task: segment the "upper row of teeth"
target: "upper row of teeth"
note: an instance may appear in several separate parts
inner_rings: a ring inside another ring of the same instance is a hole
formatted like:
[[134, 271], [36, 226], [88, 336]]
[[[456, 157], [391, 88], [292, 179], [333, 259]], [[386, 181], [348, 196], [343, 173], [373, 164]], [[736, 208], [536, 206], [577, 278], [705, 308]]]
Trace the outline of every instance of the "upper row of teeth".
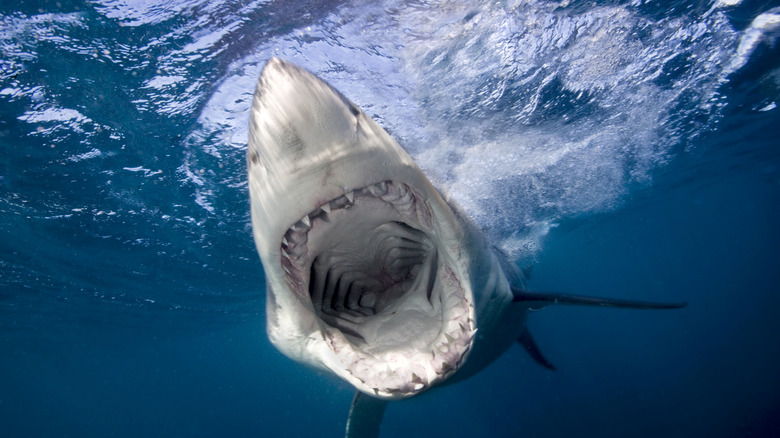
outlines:
[[283, 248], [288, 255], [297, 258], [305, 255], [305, 246], [308, 240], [307, 232], [311, 229], [313, 220], [323, 214], [330, 214], [333, 210], [347, 209], [351, 208], [355, 201], [356, 193], [360, 195], [371, 195], [391, 204], [401, 213], [407, 212], [415, 207], [415, 198], [408, 186], [402, 183], [397, 183], [390, 181], [384, 181], [363, 188], [350, 191], [321, 205], [290, 227], [282, 239]]

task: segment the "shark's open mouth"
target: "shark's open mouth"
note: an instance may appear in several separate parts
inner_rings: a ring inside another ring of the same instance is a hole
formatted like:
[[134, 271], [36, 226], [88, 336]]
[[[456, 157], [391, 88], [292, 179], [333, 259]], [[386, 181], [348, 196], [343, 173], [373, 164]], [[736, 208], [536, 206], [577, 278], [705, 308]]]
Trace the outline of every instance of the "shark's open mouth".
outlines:
[[418, 193], [406, 184], [392, 181], [383, 181], [326, 201], [289, 228], [281, 243], [281, 260], [289, 284], [302, 301], [310, 304], [320, 323], [322, 334], [329, 347], [348, 374], [364, 385], [363, 390], [386, 398], [399, 398], [412, 395], [451, 375], [464, 360], [471, 346], [474, 333], [473, 310], [448, 255], [444, 239], [436, 235], [432, 226], [434, 213]]

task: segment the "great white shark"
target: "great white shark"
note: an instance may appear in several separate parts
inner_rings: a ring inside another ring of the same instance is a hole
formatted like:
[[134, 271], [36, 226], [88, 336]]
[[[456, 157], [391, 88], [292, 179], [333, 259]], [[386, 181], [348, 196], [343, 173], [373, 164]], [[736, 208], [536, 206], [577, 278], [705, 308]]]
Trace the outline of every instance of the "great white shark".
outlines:
[[267, 62], [258, 81], [251, 108], [247, 159], [253, 235], [267, 279], [267, 333], [274, 346], [293, 360], [341, 378], [356, 388], [347, 424], [347, 437], [376, 437], [387, 401], [412, 397], [438, 385], [463, 380], [481, 371], [514, 344], [519, 342], [539, 364], [554, 369], [538, 349], [525, 324], [529, 310], [552, 304], [565, 304], [662, 309], [683, 307], [686, 303], [653, 303], [525, 291], [522, 273], [486, 241], [481, 232], [429, 181], [413, 160], [386, 131], [333, 87], [304, 69], [274, 57]]

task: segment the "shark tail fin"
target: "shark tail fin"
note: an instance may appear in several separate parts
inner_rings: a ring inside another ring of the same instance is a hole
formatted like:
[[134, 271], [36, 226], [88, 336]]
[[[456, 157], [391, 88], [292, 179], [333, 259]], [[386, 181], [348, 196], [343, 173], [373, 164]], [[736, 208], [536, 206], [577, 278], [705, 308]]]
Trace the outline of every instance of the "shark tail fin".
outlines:
[[672, 309], [685, 307], [688, 303], [664, 303], [593, 297], [565, 294], [532, 292], [520, 289], [512, 288], [513, 298], [513, 302], [520, 302], [524, 303], [530, 307], [541, 307], [554, 304], [578, 305], [642, 309]]
[[357, 390], [352, 401], [346, 428], [346, 438], [377, 438], [379, 435], [380, 426], [388, 401], [370, 396]]
[[554, 371], [556, 370], [555, 366], [543, 355], [527, 327], [525, 327], [517, 341], [521, 344], [532, 359], [538, 364], [549, 370]]

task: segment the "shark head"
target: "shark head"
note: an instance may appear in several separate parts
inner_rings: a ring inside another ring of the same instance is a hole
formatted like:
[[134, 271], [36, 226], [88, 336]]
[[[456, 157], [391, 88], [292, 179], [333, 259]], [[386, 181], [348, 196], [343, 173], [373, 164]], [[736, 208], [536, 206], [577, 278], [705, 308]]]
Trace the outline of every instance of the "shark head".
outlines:
[[480, 273], [468, 248], [483, 246], [480, 238], [432, 185], [409, 156], [376, 122], [324, 81], [296, 66], [275, 58], [268, 61], [259, 80], [252, 105], [247, 155], [253, 236], [267, 277], [267, 331], [272, 344], [292, 359], [339, 376], [364, 393], [384, 399], [399, 399], [413, 396], [447, 379], [464, 364], [475, 340], [474, 277], [490, 277]]

